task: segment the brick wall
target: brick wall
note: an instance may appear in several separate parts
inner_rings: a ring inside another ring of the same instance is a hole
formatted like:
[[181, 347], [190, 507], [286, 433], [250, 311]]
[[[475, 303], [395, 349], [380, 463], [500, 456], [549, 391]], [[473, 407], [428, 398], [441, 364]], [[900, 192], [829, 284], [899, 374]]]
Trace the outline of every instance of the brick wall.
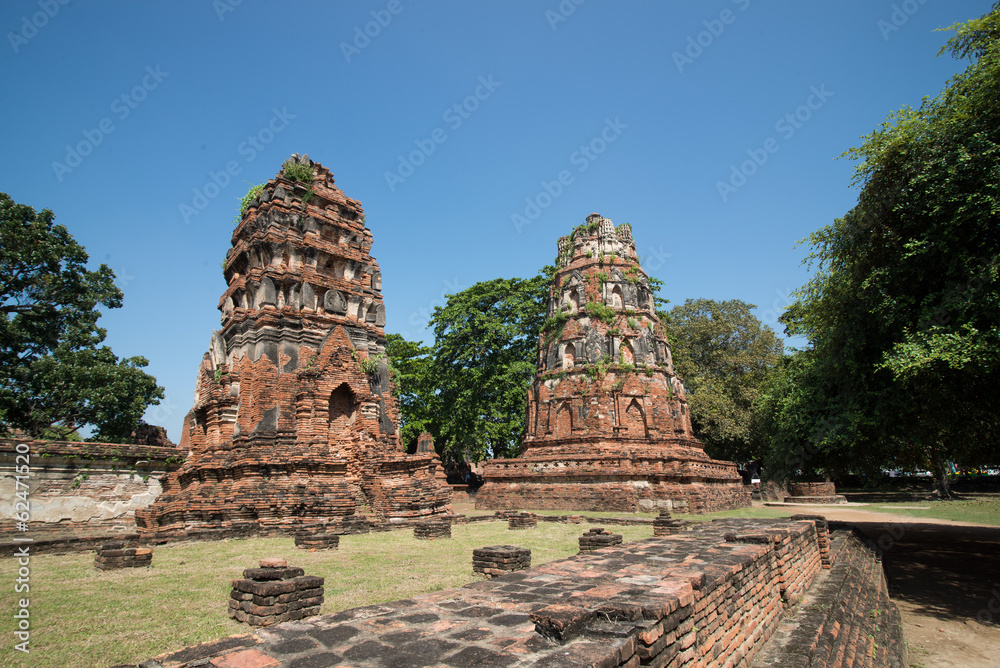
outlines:
[[[76, 442], [0, 439], [0, 505], [13, 510], [17, 490], [15, 476], [16, 466], [24, 463], [24, 459], [18, 460], [17, 444], [28, 446], [30, 526], [33, 535], [71, 530], [109, 529], [127, 532], [135, 530], [135, 512], [150, 505], [161, 492], [161, 480], [168, 471], [179, 468], [183, 453], [172, 447]], [[14, 522], [6, 517], [0, 523], [0, 532], [15, 530]]]

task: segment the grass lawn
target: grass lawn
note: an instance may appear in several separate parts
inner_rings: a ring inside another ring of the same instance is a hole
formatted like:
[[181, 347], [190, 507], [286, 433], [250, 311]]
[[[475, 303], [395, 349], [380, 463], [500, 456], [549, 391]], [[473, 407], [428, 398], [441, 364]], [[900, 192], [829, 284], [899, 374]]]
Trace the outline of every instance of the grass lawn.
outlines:
[[[877, 512], [884, 512], [920, 518], [931, 518], [975, 523], [987, 525], [1000, 526], [1000, 497], [992, 496], [971, 497], [959, 500], [932, 501], [888, 503], [870, 503], [862, 509]], [[914, 507], [928, 507], [928, 509], [914, 509]]]
[[[0, 588], [0, 639], [0, 665], [42, 667], [110, 666], [119, 663], [139, 663], [158, 654], [230, 635], [252, 631], [226, 615], [231, 582], [264, 557], [281, 556], [310, 575], [324, 576], [326, 601], [320, 611], [325, 613], [409, 597], [428, 592], [460, 586], [481, 577], [472, 573], [471, 552], [474, 548], [497, 544], [513, 544], [531, 549], [533, 566], [577, 554], [579, 536], [591, 526], [541, 523], [534, 529], [510, 531], [502, 521], [453, 526], [451, 540], [417, 541], [410, 530], [342, 536], [339, 550], [310, 552], [296, 549], [292, 538], [262, 538], [174, 544], [154, 547], [152, 567], [103, 572], [93, 569], [93, 552], [63, 555], [39, 555], [30, 557], [30, 592], [17, 594], [13, 591], [19, 565], [15, 558], [0, 559], [0, 581], [9, 584]], [[30, 598], [30, 655], [15, 651], [13, 611], [19, 598]], [[628, 541], [652, 537], [652, 526], [607, 526]]]

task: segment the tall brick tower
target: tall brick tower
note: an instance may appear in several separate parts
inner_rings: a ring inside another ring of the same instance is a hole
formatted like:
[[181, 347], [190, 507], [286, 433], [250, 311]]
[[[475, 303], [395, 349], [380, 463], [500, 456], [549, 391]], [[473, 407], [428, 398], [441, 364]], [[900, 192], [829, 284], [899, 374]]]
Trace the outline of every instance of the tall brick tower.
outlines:
[[380, 268], [370, 253], [372, 241], [360, 203], [343, 195], [326, 168], [296, 154], [247, 206], [225, 257], [224, 272], [228, 285], [219, 302], [223, 328], [213, 333], [198, 372], [194, 404], [186, 419], [180, 445], [190, 453], [180, 469], [164, 478], [162, 495], [147, 509], [136, 513], [141, 534], [168, 535], [203, 532], [273, 533], [312, 527], [344, 532], [363, 529], [365, 522], [393, 522], [450, 512], [450, 491], [434, 477], [440, 462], [430, 454], [406, 455], [401, 449], [396, 428], [398, 415], [385, 356], [384, 314]]
[[527, 426], [521, 454], [517, 459], [492, 460], [483, 469], [486, 482], [477, 495], [477, 508], [512, 509], [632, 510], [662, 508], [701, 512], [749, 506], [749, 496], [733, 463], [710, 459], [693, 433], [683, 384], [674, 371], [669, 344], [654, 307], [654, 299], [647, 276], [639, 264], [630, 225], [619, 226], [595, 212], [569, 236], [559, 238], [557, 268], [550, 291], [548, 314], [539, 342], [538, 371], [527, 397]]

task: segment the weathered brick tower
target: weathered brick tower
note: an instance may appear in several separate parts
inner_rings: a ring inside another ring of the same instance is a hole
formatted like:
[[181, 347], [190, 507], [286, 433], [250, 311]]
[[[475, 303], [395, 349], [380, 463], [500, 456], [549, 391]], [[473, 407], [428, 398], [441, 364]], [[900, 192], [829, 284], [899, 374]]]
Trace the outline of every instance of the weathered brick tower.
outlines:
[[147, 509], [136, 513], [138, 530], [145, 535], [170, 535], [203, 532], [269, 533], [313, 528], [341, 532], [361, 530], [367, 522], [396, 522], [450, 512], [450, 491], [434, 477], [440, 462], [430, 454], [406, 455], [400, 446], [396, 429], [397, 411], [385, 358], [384, 313], [380, 270], [370, 251], [373, 242], [359, 204], [336, 187], [328, 169], [296, 154], [247, 206], [235, 232], [223, 267], [228, 286], [219, 302], [223, 328], [213, 333], [198, 373], [194, 405], [186, 419], [180, 446], [191, 453], [181, 468], [164, 479], [162, 495]]
[[528, 394], [526, 435], [519, 458], [488, 461], [483, 472], [486, 482], [476, 495], [476, 508], [513, 509], [634, 510], [660, 508], [707, 512], [751, 505], [734, 463], [709, 459], [694, 436], [682, 383], [674, 371], [669, 345], [657, 315], [647, 276], [639, 264], [629, 224], [617, 227], [595, 212], [569, 236], [558, 239], [558, 268], [551, 287], [547, 318], [540, 338], [537, 374]]

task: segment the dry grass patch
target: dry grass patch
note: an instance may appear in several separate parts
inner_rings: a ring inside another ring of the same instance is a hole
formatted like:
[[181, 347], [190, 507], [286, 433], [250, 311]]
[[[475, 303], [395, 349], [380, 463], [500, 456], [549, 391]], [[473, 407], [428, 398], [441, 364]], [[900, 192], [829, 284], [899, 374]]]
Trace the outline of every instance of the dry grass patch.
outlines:
[[[471, 550], [499, 543], [531, 548], [533, 565], [577, 555], [579, 536], [593, 525], [543, 524], [528, 530], [508, 530], [505, 521], [453, 526], [451, 539], [416, 541], [411, 530], [341, 537], [339, 550], [310, 552], [294, 548], [293, 538], [261, 538], [175, 544], [155, 547], [152, 567], [101, 572], [93, 568], [94, 553], [31, 556], [30, 593], [14, 594], [18, 565], [16, 559], [0, 559], [0, 581], [11, 585], [0, 588], [0, 610], [13, 611], [18, 598], [30, 598], [31, 652], [27, 656], [13, 650], [13, 613], [0, 616], [0, 637], [8, 639], [2, 650], [2, 665], [42, 667], [108, 666], [118, 663], [138, 663], [158, 654], [233, 634], [250, 632], [251, 628], [229, 619], [226, 613], [232, 579], [242, 578], [242, 571], [264, 557], [281, 556], [310, 575], [325, 577], [326, 600], [320, 612], [326, 613], [403, 598], [462, 585], [480, 578], [472, 573]], [[626, 542], [652, 537], [652, 527], [648, 526], [607, 526], [608, 531], [622, 534]]]

